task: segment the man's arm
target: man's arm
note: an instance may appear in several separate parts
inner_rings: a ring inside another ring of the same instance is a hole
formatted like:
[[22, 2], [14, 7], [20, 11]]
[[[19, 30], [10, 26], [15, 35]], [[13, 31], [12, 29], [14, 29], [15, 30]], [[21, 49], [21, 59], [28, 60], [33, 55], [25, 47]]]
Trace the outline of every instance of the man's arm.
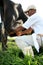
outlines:
[[30, 28], [23, 31], [21, 30], [17, 31], [16, 34], [18, 36], [25, 35], [32, 34], [33, 29], [30, 27]]
[[33, 30], [31, 27], [28, 29], [24, 30], [22, 34], [31, 34]]
[[39, 18], [36, 12], [35, 14], [34, 14], [28, 18], [28, 20], [21, 26], [27, 29], [29, 28], [34, 24], [38, 22], [37, 20], [39, 20]]
[[15, 28], [15, 32], [21, 31], [25, 29], [24, 27], [20, 26], [16, 29]]
[[17, 30], [21, 31], [24, 29], [28, 29], [22, 32], [22, 34], [19, 32], [21, 35], [24, 34], [25, 34], [29, 33], [30, 35], [29, 30], [29, 29], [32, 25], [37, 23], [39, 21], [36, 21], [40, 19], [39, 18], [37, 14], [35, 14], [30, 17], [28, 19], [21, 27], [17, 28]]

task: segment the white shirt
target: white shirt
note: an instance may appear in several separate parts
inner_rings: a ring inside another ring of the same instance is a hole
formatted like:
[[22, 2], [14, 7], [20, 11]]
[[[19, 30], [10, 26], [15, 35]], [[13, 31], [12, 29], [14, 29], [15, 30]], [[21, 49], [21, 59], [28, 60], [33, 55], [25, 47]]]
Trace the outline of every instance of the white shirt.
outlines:
[[43, 34], [43, 19], [37, 14], [39, 13], [36, 13], [34, 14], [28, 18], [28, 19], [22, 26], [27, 29], [30, 27], [33, 29], [36, 34]]

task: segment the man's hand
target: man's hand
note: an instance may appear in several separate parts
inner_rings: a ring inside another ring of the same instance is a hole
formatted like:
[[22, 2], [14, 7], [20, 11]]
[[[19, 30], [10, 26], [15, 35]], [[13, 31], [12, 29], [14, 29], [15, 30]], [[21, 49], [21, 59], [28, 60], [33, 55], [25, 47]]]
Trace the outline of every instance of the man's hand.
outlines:
[[20, 31], [16, 32], [17, 37], [18, 36], [21, 36], [23, 32], [24, 31]]
[[30, 26], [30, 28], [23, 31], [20, 30], [16, 32], [16, 35], [19, 36], [27, 34], [27, 35], [32, 33], [33, 30]]
[[24, 29], [26, 29], [21, 26], [20, 26], [15, 30], [16, 32], [24, 30]]
[[22, 34], [31, 34], [33, 30], [31, 27], [30, 28], [23, 31]]

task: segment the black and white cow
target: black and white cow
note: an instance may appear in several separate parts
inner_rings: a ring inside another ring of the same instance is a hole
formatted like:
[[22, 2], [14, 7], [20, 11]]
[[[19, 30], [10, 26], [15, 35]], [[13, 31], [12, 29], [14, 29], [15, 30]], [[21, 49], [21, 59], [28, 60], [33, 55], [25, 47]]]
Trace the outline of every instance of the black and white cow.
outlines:
[[13, 3], [12, 1], [8, 0], [3, 0], [4, 6], [3, 4], [4, 11], [2, 15], [2, 29], [1, 34], [2, 32], [1, 37], [2, 45], [2, 49], [5, 50], [7, 46], [6, 44], [7, 42], [7, 36], [10, 35], [10, 34], [12, 31], [14, 35], [15, 33], [15, 27], [16, 27], [18, 22], [15, 21], [22, 19], [23, 20], [23, 24], [27, 19], [27, 16], [24, 14], [21, 4]]

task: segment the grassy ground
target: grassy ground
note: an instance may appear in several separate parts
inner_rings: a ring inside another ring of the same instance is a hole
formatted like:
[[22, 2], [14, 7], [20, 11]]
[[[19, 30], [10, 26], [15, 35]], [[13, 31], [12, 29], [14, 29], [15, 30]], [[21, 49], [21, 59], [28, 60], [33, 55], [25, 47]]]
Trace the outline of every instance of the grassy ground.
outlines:
[[8, 46], [7, 51], [2, 51], [1, 44], [0, 42], [0, 65], [43, 65], [43, 49], [42, 49], [40, 54], [36, 53], [36, 50], [33, 48], [35, 56], [33, 59], [30, 55], [30, 57], [26, 55], [25, 57], [22, 52], [17, 46], [15, 42], [14, 41], [12, 42], [8, 42], [7, 44]]

